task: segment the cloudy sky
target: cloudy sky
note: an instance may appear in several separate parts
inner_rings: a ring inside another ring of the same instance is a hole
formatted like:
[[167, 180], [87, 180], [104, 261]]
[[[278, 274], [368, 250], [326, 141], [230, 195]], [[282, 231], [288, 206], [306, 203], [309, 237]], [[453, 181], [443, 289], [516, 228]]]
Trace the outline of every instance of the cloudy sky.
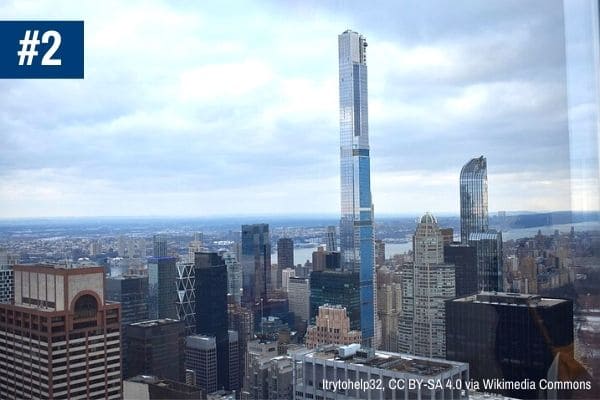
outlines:
[[565, 50], [562, 1], [440, 1], [232, 1], [11, 1], [0, 3], [2, 19], [76, 19], [85, 21], [85, 80], [0, 80], [0, 217], [277, 214], [337, 213], [339, 209], [339, 149], [337, 63], [337, 35], [348, 28], [361, 32], [368, 39], [369, 101], [373, 197], [377, 214], [459, 213], [458, 179], [461, 166], [472, 157], [487, 156], [490, 210], [562, 210], [571, 208]]

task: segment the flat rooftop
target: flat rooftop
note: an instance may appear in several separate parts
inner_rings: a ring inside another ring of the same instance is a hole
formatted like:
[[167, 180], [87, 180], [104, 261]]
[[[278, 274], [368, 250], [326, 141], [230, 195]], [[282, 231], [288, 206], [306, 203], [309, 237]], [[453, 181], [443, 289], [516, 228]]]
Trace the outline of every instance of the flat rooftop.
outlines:
[[569, 301], [568, 300], [557, 298], [546, 298], [539, 295], [533, 294], [510, 293], [504, 292], [481, 292], [481, 293], [450, 300], [455, 302], [489, 304], [531, 307], [549, 307]]
[[376, 351], [367, 358], [362, 358], [359, 353], [344, 358], [339, 356], [338, 350], [340, 346], [332, 345], [306, 352], [304, 357], [326, 360], [332, 360], [349, 364], [363, 365], [375, 368], [419, 375], [428, 376], [434, 376], [462, 365], [466, 366], [468, 364], [457, 362], [453, 362], [440, 359], [434, 359], [403, 354], [380, 351]]
[[162, 325], [168, 325], [174, 323], [178, 323], [181, 321], [179, 320], [164, 318], [166, 319], [162, 319], [143, 321], [135, 323], [132, 323], [131, 326], [148, 327], [150, 327]]

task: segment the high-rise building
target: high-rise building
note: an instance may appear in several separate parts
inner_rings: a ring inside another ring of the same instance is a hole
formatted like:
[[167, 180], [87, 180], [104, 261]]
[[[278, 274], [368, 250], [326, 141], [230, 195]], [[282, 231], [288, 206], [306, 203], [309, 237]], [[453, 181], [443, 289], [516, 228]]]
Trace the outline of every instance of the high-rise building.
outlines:
[[117, 277], [110, 277], [106, 278], [106, 299], [112, 301], [121, 303], [121, 321], [123, 326], [136, 322], [148, 320], [148, 305], [147, 301], [148, 293], [148, 277], [137, 275], [122, 275]]
[[327, 228], [325, 244], [326, 242], [326, 250], [332, 252], [338, 251], [337, 247], [336, 234], [336, 227], [334, 226], [329, 226]]
[[402, 307], [402, 292], [400, 283], [386, 283], [382, 284], [378, 281], [379, 286], [378, 291], [378, 313], [381, 323], [382, 332], [381, 349], [385, 351], [398, 351], [398, 327], [399, 319]]
[[476, 249], [470, 246], [461, 244], [444, 245], [444, 263], [455, 265], [456, 296], [463, 296], [473, 294], [478, 291], [478, 277], [477, 268]]
[[242, 270], [240, 264], [233, 253], [227, 251], [220, 254], [225, 262], [227, 268], [228, 288], [228, 293], [234, 300], [237, 304], [241, 304], [242, 288]]
[[[469, 364], [438, 359], [427, 358], [361, 348], [356, 344], [342, 346], [334, 345], [296, 351], [292, 353], [294, 372], [293, 389], [297, 399], [323, 399], [327, 398], [344, 399], [424, 399], [439, 400], [468, 399], [468, 391], [464, 390], [465, 384], [469, 379]], [[368, 385], [369, 379], [373, 380], [373, 385]], [[334, 387], [334, 382], [341, 386]], [[421, 386], [415, 383], [422, 382]]]
[[437, 221], [433, 215], [426, 213], [421, 219], [418, 225], [413, 239], [414, 249], [414, 264], [402, 267], [402, 312], [399, 319], [398, 348], [400, 352], [427, 357], [445, 357], [445, 310], [444, 301], [455, 297], [455, 273], [453, 265], [444, 264], [443, 245], [443, 239]]
[[294, 313], [295, 319], [294, 324], [296, 329], [301, 325], [309, 320], [309, 310], [310, 290], [309, 279], [305, 278], [300, 278], [290, 277], [288, 285], [288, 293], [289, 311]]
[[341, 261], [340, 252], [326, 250], [319, 245], [318, 250], [312, 253], [312, 270], [315, 271], [333, 270], [341, 268]]
[[153, 257], [168, 257], [168, 251], [167, 240], [165, 236], [160, 234], [158, 234], [153, 236]]
[[217, 380], [217, 348], [214, 336], [196, 335], [186, 337], [185, 362], [185, 368], [194, 371], [196, 379], [196, 386], [200, 387], [207, 393], [212, 393], [218, 389]]
[[185, 371], [184, 367], [185, 353], [185, 327], [183, 321], [171, 319], [161, 319], [159, 320], [151, 320], [135, 323], [128, 326], [128, 351], [127, 356], [129, 373], [133, 376], [140, 375], [154, 375], [158, 377], [179, 382], [185, 382]]
[[370, 343], [375, 337], [375, 309], [376, 297], [373, 283], [375, 274], [374, 261], [373, 208], [370, 185], [370, 162], [368, 128], [368, 101], [366, 52], [367, 42], [363, 36], [355, 32], [348, 30], [338, 36], [339, 52], [339, 78], [341, 201], [340, 240], [343, 269], [359, 273], [360, 315], [360, 327], [364, 343]]
[[310, 282], [310, 324], [316, 324], [316, 318], [318, 314], [319, 307], [326, 304], [335, 305], [339, 305], [346, 308], [350, 321], [350, 329], [355, 330], [361, 330], [360, 307], [359, 276], [359, 272], [329, 271], [316, 271], [311, 273]]
[[196, 333], [215, 337], [217, 354], [217, 376], [218, 388], [224, 388], [229, 389], [229, 378], [228, 374], [229, 354], [228, 319], [227, 293], [228, 291], [227, 268], [222, 257], [217, 252], [197, 252], [195, 256], [195, 269]]
[[178, 274], [176, 264], [177, 260], [173, 257], [153, 257], [148, 260], [148, 274], [149, 294], [148, 298], [149, 310], [149, 319], [160, 319], [169, 318], [174, 319], [178, 318], [176, 305], [177, 301], [177, 278]]
[[127, 353], [127, 326], [133, 323], [148, 320], [148, 305], [147, 301], [148, 295], [148, 277], [136, 275], [123, 275], [116, 277], [110, 277], [105, 279], [106, 287], [106, 299], [112, 301], [121, 303], [121, 322], [122, 364], [123, 378], [131, 377], [128, 372], [127, 361], [126, 357]]
[[314, 348], [318, 346], [332, 344], [345, 345], [355, 343], [360, 343], [362, 339], [360, 330], [351, 330], [350, 325], [350, 320], [347, 314], [346, 308], [338, 305], [331, 305], [327, 304], [319, 307], [319, 309], [315, 324], [308, 327], [305, 341], [308, 348]]
[[[238, 357], [239, 361], [238, 366], [238, 386], [243, 382], [245, 370], [247, 347], [249, 341], [253, 339], [254, 335], [254, 315], [252, 311], [235, 303], [229, 303], [228, 308], [229, 326], [230, 332], [232, 331], [237, 332], [238, 338]], [[232, 369], [230, 369], [230, 381], [232, 381], [231, 373]]]
[[277, 242], [277, 262], [280, 269], [290, 268], [294, 268], [294, 241], [290, 238], [280, 238]]
[[469, 237], [468, 245], [475, 249], [476, 257], [478, 284], [478, 290], [483, 291], [503, 291], [503, 263], [502, 240], [502, 233], [493, 230], [482, 233], [472, 233]]
[[120, 345], [120, 304], [105, 302], [104, 287], [104, 269], [100, 267], [70, 268], [46, 265], [14, 265], [14, 304], [0, 304], [0, 398], [5, 399], [85, 399], [89, 398], [120, 399], [122, 395]]
[[0, 303], [10, 303], [14, 298], [14, 282], [13, 265], [0, 265]]
[[[447, 359], [469, 363], [470, 377], [483, 386], [484, 379], [518, 382], [528, 380], [536, 383], [536, 389], [525, 386], [515, 390], [509, 387], [504, 390], [491, 390], [511, 397], [524, 398], [546, 398], [545, 394], [538, 391], [537, 383], [542, 379], [547, 379], [551, 365], [557, 354], [573, 360], [573, 303], [568, 300], [513, 293], [484, 292], [474, 295], [457, 298], [446, 302], [446, 317]], [[577, 363], [571, 362], [569, 369], [574, 369]]]
[[228, 332], [229, 346], [228, 353], [229, 357], [228, 368], [228, 374], [229, 382], [227, 386], [230, 390], [239, 392], [240, 387], [241, 389], [240, 370], [240, 352], [239, 354], [240, 346], [239, 335], [237, 331], [229, 330]]
[[195, 253], [207, 250], [204, 245], [204, 237], [202, 233], [197, 231], [194, 235], [193, 239], [188, 245], [188, 258], [190, 262], [194, 262], [195, 257]]
[[441, 233], [442, 235], [444, 246], [448, 246], [454, 242], [454, 229], [452, 228], [440, 228]]
[[196, 305], [195, 298], [195, 269], [193, 260], [191, 261], [189, 259], [177, 261], [176, 265], [177, 271], [176, 285], [177, 293], [176, 305], [177, 319], [184, 321], [186, 335], [193, 335], [196, 331], [196, 318], [195, 309]]
[[289, 279], [296, 276], [295, 273], [295, 269], [285, 269], [281, 271], [282, 277], [282, 289], [285, 291], [289, 290], [288, 289]]
[[247, 358], [248, 362], [242, 394], [242, 399], [253, 400], [272, 400], [289, 399], [293, 398], [292, 385], [292, 360], [289, 356], [279, 355], [277, 341], [262, 338], [249, 343]]
[[462, 167], [460, 174], [460, 208], [461, 230], [461, 243], [468, 244], [470, 233], [479, 233], [488, 231], [488, 194], [487, 165], [486, 158], [482, 156], [481, 157], [472, 159]]
[[385, 244], [386, 243], [381, 240], [375, 240], [375, 262], [377, 266], [381, 266], [385, 264]]
[[255, 224], [251, 225], [242, 225], [242, 236], [241, 259], [243, 282], [243, 288], [242, 301], [244, 305], [253, 307], [260, 302], [261, 298], [266, 301], [270, 287], [271, 259], [271, 248], [268, 224]]

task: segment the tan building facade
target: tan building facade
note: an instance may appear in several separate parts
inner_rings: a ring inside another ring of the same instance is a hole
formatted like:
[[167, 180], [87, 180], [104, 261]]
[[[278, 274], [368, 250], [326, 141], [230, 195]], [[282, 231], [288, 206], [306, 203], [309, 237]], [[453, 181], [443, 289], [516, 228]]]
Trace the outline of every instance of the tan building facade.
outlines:
[[319, 307], [319, 312], [316, 318], [316, 325], [312, 325], [308, 327], [306, 337], [306, 346], [309, 348], [314, 348], [321, 345], [330, 344], [336, 344], [343, 345], [355, 343], [361, 343], [362, 336], [360, 331], [356, 330], [350, 330], [350, 320], [346, 312], [346, 308], [338, 305], [330, 305], [326, 304]]

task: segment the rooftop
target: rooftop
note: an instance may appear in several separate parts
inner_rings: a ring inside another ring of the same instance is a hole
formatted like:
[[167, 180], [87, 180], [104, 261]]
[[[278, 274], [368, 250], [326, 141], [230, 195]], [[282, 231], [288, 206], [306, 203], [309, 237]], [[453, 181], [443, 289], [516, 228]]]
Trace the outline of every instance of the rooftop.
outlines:
[[461, 297], [450, 301], [455, 302], [489, 304], [508, 305], [515, 306], [538, 307], [548, 307], [568, 301], [564, 299], [554, 298], [546, 298], [539, 295], [533, 294], [510, 293], [504, 292], [480, 292], [482, 293]]
[[153, 320], [143, 321], [131, 324], [131, 326], [148, 327], [163, 325], [168, 325], [174, 323], [178, 323], [181, 321], [179, 320], [172, 319], [168, 318], [165, 318], [167, 319], [163, 319]]
[[[306, 357], [327, 360], [332, 360], [349, 364], [363, 365], [375, 368], [427, 376], [434, 376], [459, 366], [466, 366], [466, 364], [457, 362], [415, 356], [403, 354], [380, 351], [373, 351], [369, 349], [362, 349], [357, 352], [346, 357], [341, 357], [339, 352], [340, 346], [332, 345], [322, 347], [308, 351], [304, 350]], [[296, 354], [302, 354], [302, 350]]]

